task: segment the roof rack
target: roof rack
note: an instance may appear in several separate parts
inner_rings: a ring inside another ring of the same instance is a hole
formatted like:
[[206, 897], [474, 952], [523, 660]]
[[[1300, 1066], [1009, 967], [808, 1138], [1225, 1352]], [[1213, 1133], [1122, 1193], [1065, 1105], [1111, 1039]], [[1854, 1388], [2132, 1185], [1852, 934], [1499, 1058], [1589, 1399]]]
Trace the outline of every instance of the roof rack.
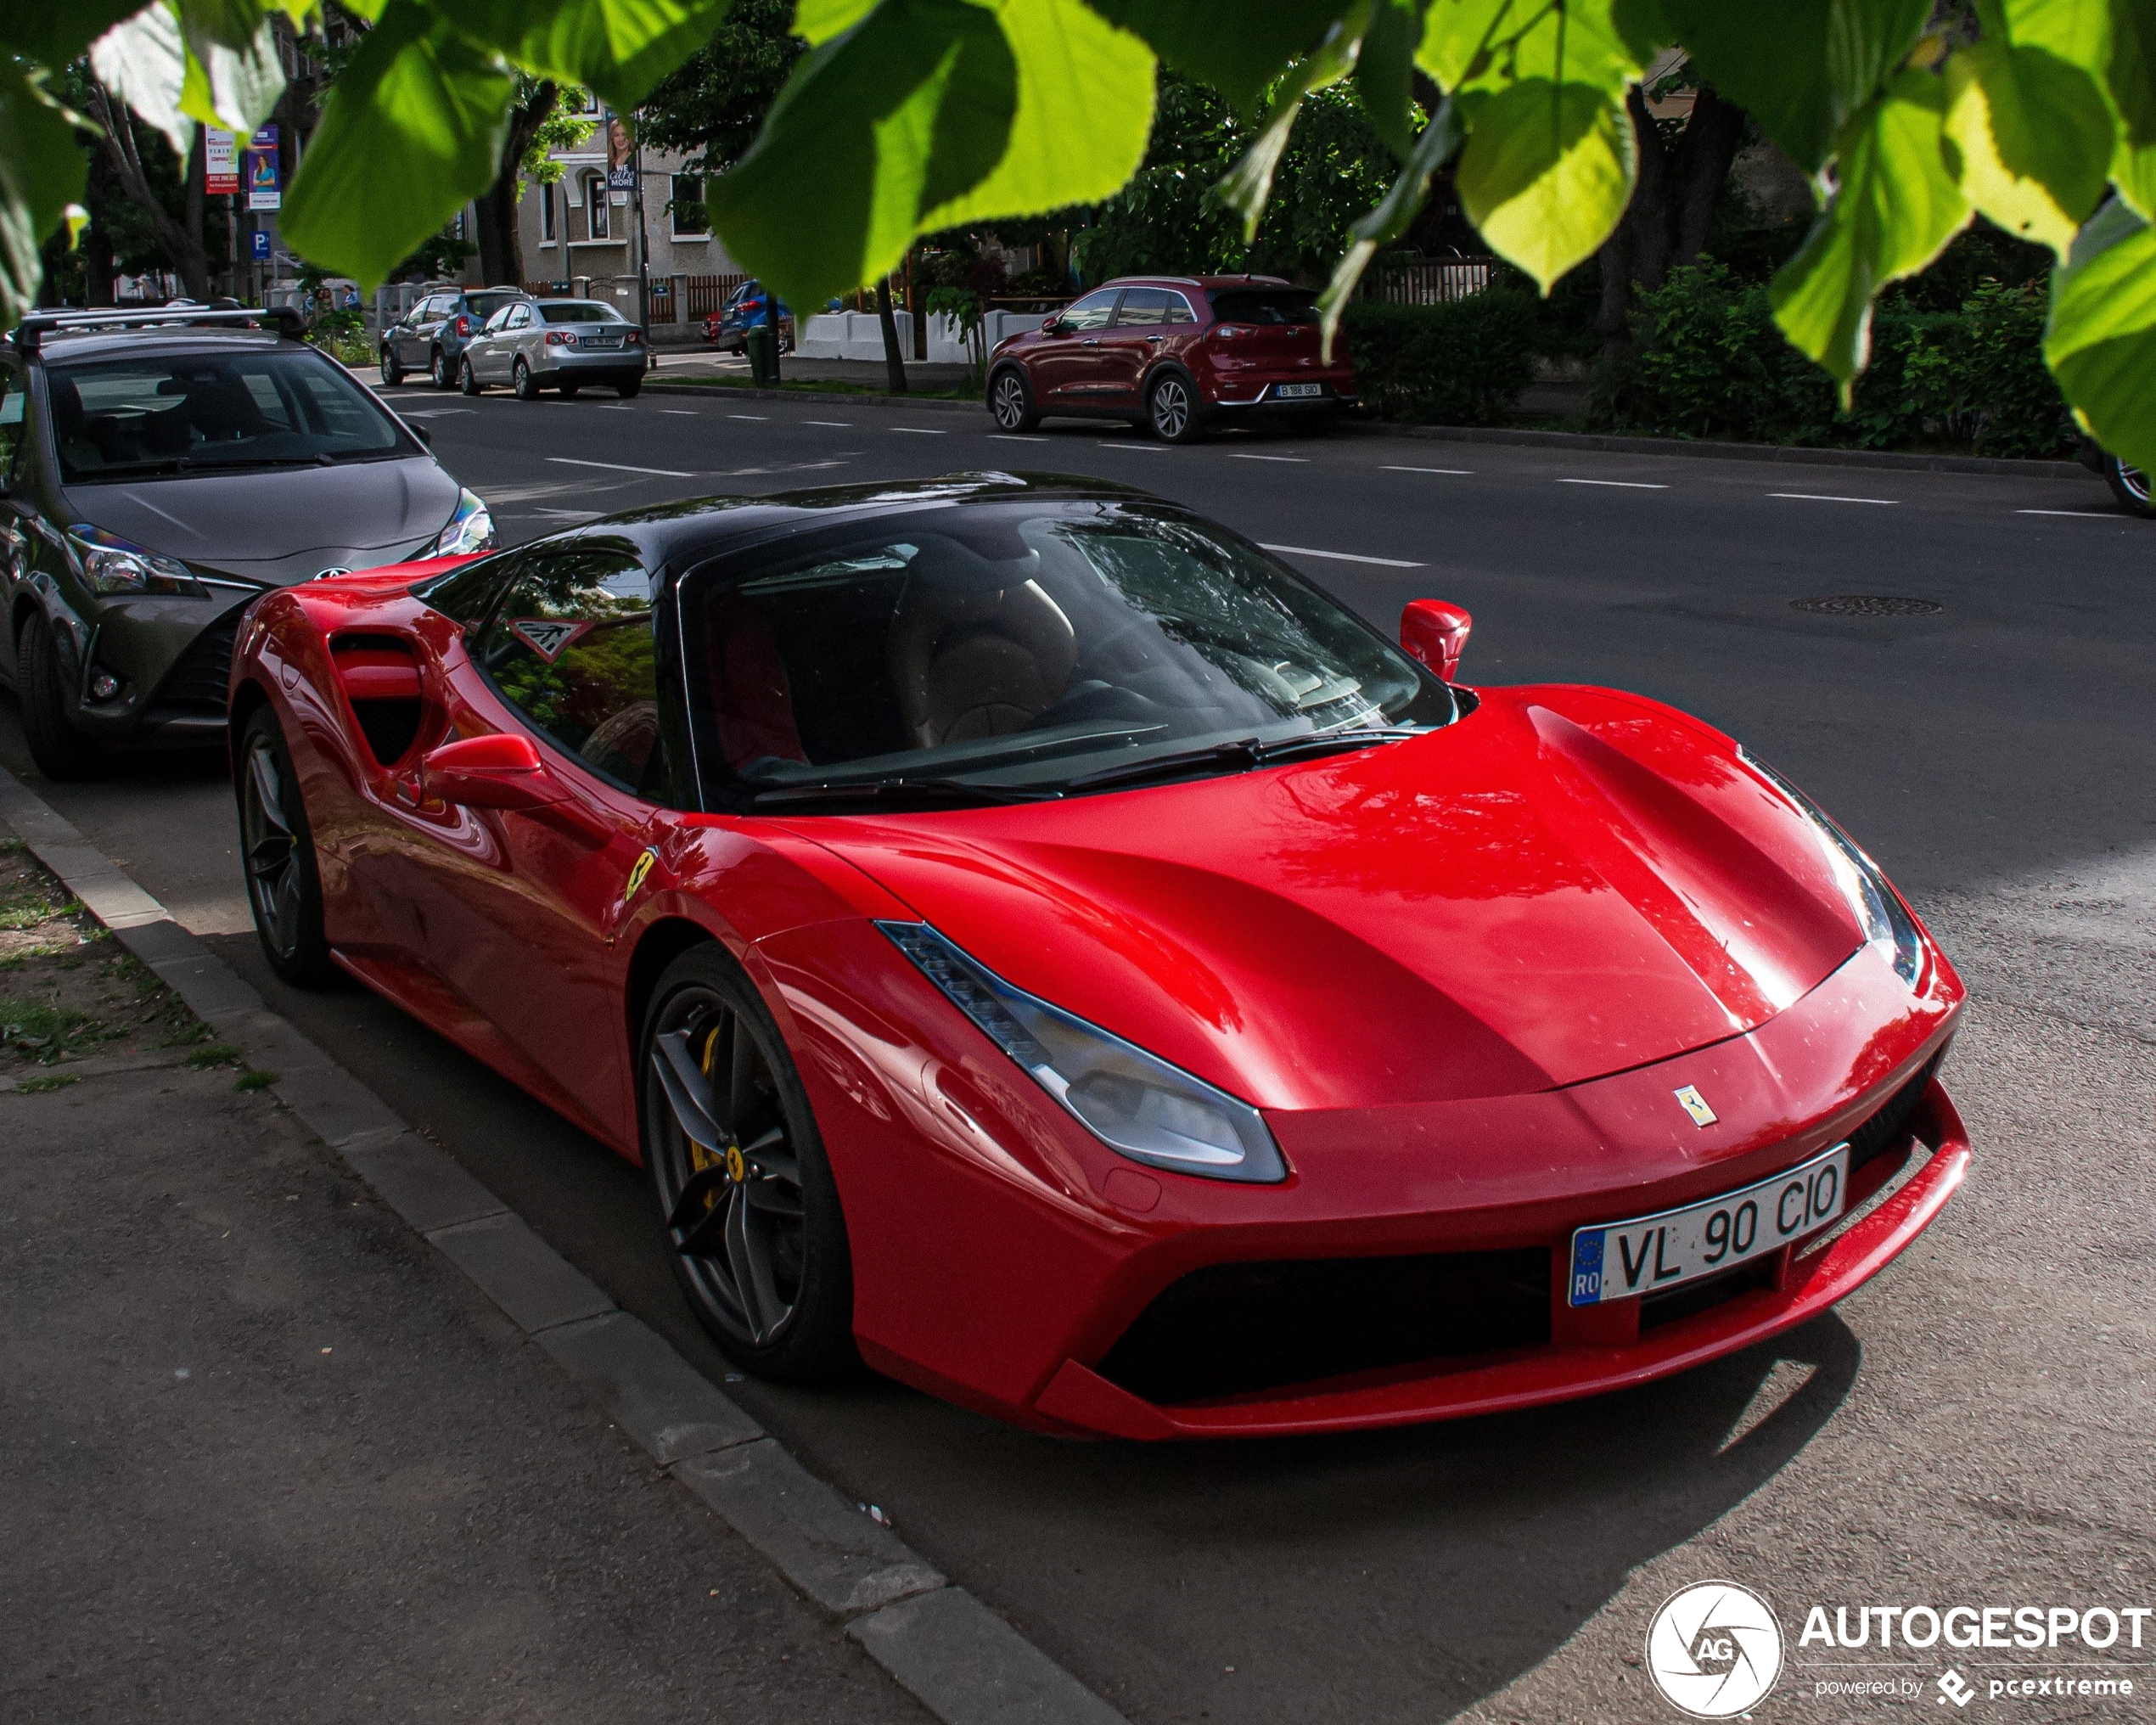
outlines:
[[297, 340], [305, 336], [306, 320], [295, 307], [284, 306], [257, 310], [227, 303], [216, 306], [178, 305], [136, 311], [109, 309], [60, 312], [35, 312], [25, 316], [13, 334], [19, 351], [36, 351], [47, 334], [57, 333], [79, 333], [99, 329], [192, 325], [220, 327], [275, 326], [280, 334]]

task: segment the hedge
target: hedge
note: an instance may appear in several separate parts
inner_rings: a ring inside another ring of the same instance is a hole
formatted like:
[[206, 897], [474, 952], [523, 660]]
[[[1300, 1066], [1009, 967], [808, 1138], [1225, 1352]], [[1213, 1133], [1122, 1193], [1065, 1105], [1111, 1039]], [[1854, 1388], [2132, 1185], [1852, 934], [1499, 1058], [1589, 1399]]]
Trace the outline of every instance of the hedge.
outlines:
[[1535, 374], [1536, 301], [1526, 294], [1494, 289], [1454, 303], [1423, 306], [1373, 302], [1351, 302], [1344, 312], [1341, 328], [1363, 400], [1386, 419], [1457, 425], [1500, 424]]

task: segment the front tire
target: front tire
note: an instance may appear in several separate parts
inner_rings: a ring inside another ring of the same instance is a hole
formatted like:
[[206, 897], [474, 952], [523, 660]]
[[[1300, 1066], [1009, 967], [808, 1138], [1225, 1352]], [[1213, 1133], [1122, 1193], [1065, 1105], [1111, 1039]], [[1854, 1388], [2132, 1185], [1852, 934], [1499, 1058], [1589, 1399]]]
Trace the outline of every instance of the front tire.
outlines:
[[462, 362], [459, 376], [459, 386], [462, 393], [469, 396], [476, 396], [482, 393], [483, 387], [477, 377], [470, 361], [468, 357]]
[[100, 756], [96, 745], [76, 731], [69, 721], [67, 685], [48, 620], [40, 613], [32, 612], [17, 643], [17, 667], [21, 722], [31, 755], [40, 772], [48, 779], [57, 782], [86, 778], [94, 771]]
[[540, 391], [525, 360], [519, 357], [515, 362], [513, 373], [513, 386], [514, 394], [519, 400], [528, 402], [537, 400]]
[[337, 977], [326, 939], [319, 871], [304, 800], [280, 725], [272, 710], [264, 706], [252, 716], [244, 733], [239, 755], [239, 805], [243, 863], [255, 925], [269, 965], [285, 982], [303, 988], [323, 988]]
[[559, 392], [564, 399], [573, 399], [578, 395], [581, 385], [574, 382], [564, 382], [559, 385]]
[[2114, 497], [2127, 512], [2143, 518], [2156, 517], [2156, 502], [2153, 502], [2149, 475], [2113, 455], [2107, 458], [2103, 475]]
[[1198, 442], [1204, 434], [1191, 383], [1180, 372], [1164, 372], [1155, 380], [1147, 396], [1148, 420], [1154, 434], [1164, 441], [1175, 444]]
[[855, 1367], [851, 1258], [839, 1200], [805, 1091], [776, 1026], [754, 986], [716, 944], [705, 944], [679, 956], [656, 984], [639, 1042], [642, 1145], [675, 1273], [696, 1316], [730, 1357], [760, 1377], [791, 1384], [828, 1380]]
[[458, 380], [457, 369], [445, 351], [438, 349], [433, 352], [430, 361], [430, 376], [433, 385], [439, 391], [446, 391], [456, 386]]
[[1021, 369], [1010, 366], [997, 374], [990, 390], [990, 404], [992, 415], [1002, 431], [1012, 434], [1029, 433], [1039, 426], [1041, 415], [1035, 409], [1028, 381]]
[[379, 359], [379, 376], [384, 385], [394, 387], [401, 385], [405, 378], [401, 362], [390, 345], [385, 342], [381, 347]]

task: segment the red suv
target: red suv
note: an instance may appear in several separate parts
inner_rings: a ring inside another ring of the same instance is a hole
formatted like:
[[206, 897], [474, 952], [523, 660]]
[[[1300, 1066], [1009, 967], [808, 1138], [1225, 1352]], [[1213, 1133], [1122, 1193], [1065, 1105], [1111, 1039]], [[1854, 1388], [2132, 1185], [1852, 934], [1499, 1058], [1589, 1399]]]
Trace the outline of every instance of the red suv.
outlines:
[[1308, 415], [1322, 424], [1356, 397], [1353, 372], [1339, 345], [1331, 364], [1322, 362], [1317, 295], [1274, 277], [1131, 278], [1092, 290], [1032, 330], [1006, 339], [990, 355], [986, 399], [997, 424], [1006, 432], [1028, 431], [1048, 414], [1116, 419], [1147, 425], [1168, 442], [1195, 441], [1212, 423], [1255, 413]]

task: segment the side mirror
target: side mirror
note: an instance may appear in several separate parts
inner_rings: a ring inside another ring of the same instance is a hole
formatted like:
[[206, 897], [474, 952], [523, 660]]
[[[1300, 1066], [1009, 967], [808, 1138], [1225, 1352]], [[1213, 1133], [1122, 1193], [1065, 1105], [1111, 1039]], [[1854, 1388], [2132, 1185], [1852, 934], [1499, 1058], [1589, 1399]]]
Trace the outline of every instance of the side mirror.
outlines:
[[419, 786], [423, 800], [444, 801], [469, 807], [515, 811], [537, 809], [560, 801], [562, 795], [530, 739], [515, 733], [502, 733], [448, 743], [430, 752], [420, 763]]
[[1062, 322], [1059, 317], [1053, 315], [1044, 319], [1038, 328], [1040, 333], [1044, 335], [1053, 335], [1061, 332]]
[[424, 425], [407, 424], [407, 428], [415, 438], [424, 447], [431, 448], [432, 440], [430, 430]]
[[1399, 627], [1401, 648], [1448, 683], [1457, 680], [1457, 669], [1472, 625], [1471, 615], [1463, 608], [1431, 598], [1410, 601], [1403, 611]]

